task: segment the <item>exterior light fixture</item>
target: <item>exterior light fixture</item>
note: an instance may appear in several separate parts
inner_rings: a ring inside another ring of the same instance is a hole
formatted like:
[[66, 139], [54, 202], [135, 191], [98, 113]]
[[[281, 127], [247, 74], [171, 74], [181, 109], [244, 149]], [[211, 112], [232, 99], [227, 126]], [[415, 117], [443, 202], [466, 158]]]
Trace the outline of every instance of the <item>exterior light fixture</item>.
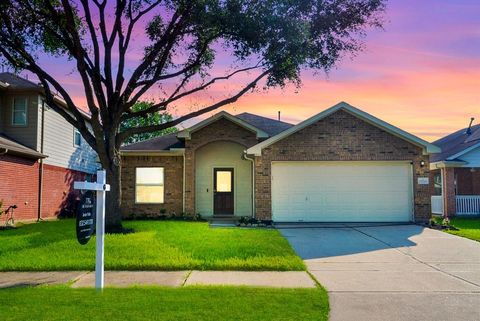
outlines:
[[424, 167], [426, 163], [424, 162], [426, 161], [422, 160], [420, 162], [420, 166], [423, 167]]

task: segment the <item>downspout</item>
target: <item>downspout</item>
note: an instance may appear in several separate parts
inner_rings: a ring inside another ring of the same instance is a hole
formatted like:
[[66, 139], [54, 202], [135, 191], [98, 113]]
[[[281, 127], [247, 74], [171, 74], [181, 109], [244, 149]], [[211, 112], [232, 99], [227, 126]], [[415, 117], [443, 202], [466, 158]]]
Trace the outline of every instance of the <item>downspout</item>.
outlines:
[[185, 185], [186, 187], [185, 180], [185, 166], [186, 162], [185, 157], [185, 150], [183, 153], [183, 184], [182, 189], [183, 193], [182, 198], [182, 210], [184, 215], [186, 214], [185, 211]]
[[[38, 198], [38, 206], [37, 221], [41, 221], [42, 220], [41, 215], [42, 206], [43, 190], [43, 158], [39, 158], [39, 177]], [[45, 102], [42, 98], [41, 127], [40, 147], [40, 151], [43, 155], [44, 149], [44, 135], [45, 113]]]
[[249, 158], [247, 155], [246, 151], [244, 151], [243, 157], [247, 160], [251, 161], [252, 165], [252, 215], [254, 219], [256, 217], [255, 204], [255, 161], [253, 158]]

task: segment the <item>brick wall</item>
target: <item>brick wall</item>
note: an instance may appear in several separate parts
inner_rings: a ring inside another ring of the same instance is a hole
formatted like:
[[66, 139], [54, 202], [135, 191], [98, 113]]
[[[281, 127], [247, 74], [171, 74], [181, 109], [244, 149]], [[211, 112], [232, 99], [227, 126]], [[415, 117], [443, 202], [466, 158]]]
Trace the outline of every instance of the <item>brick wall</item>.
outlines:
[[470, 168], [455, 168], [454, 173], [455, 171], [455, 177], [457, 184], [457, 195], [480, 195], [480, 170], [476, 169], [472, 172]]
[[[429, 177], [429, 156], [422, 156], [422, 149], [363, 121], [347, 112], [341, 110], [301, 130], [266, 148], [262, 152], [262, 157], [256, 157], [255, 172], [256, 182], [255, 186], [256, 214], [258, 218], [271, 219], [271, 161], [369, 161], [408, 160], [413, 162], [414, 174], [414, 208], [416, 221], [427, 221], [430, 216], [430, 193], [428, 185], [418, 185], [416, 179], [420, 176]], [[425, 161], [425, 167], [420, 166], [420, 160]]]
[[[175, 213], [180, 215], [183, 211], [183, 156], [124, 156], [122, 159], [122, 214], [125, 218], [134, 216], [141, 217], [152, 217], [159, 216], [162, 209], [166, 210], [167, 214]], [[164, 167], [164, 204], [135, 204], [135, 167]]]
[[185, 189], [185, 205], [186, 213], [195, 214], [195, 151], [199, 148], [209, 143], [217, 141], [232, 141], [242, 145], [248, 148], [258, 143], [256, 136], [256, 134], [224, 118], [222, 118], [193, 133], [190, 140], [186, 140], [185, 145], [185, 180], [186, 184]]
[[57, 216], [65, 209], [71, 212], [75, 210], [76, 202], [79, 196], [79, 191], [73, 189], [74, 181], [83, 181], [87, 179], [87, 174], [82, 172], [76, 171], [61, 167], [44, 164], [43, 167], [43, 182], [42, 205], [42, 218], [49, 218]]
[[[4, 155], [0, 157], [0, 175], [1, 179], [0, 190], [0, 200], [4, 200], [4, 208], [14, 204], [19, 207], [14, 211], [14, 216], [16, 220], [34, 220], [38, 218], [39, 177], [39, 164], [37, 160], [24, 158], [11, 155]], [[74, 202], [77, 192], [73, 190], [73, 180], [85, 180], [86, 174], [60, 167], [48, 165], [44, 165], [43, 178], [43, 192], [41, 218], [51, 218], [57, 216], [65, 208], [75, 206]]]
[[[0, 156], [0, 200], [3, 200], [3, 209], [15, 204], [19, 207], [14, 210], [14, 216], [16, 220], [29, 220], [36, 219], [38, 214], [38, 178], [39, 172], [38, 161], [33, 159], [28, 159], [10, 155]], [[0, 220], [0, 224], [3, 224], [4, 216]]]

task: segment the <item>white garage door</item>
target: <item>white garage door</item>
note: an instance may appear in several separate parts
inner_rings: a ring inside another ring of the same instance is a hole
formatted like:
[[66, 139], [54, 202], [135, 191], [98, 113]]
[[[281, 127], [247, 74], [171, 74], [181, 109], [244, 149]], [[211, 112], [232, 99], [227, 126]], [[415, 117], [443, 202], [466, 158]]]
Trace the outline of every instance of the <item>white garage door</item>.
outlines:
[[403, 222], [411, 220], [413, 203], [412, 198], [412, 171], [411, 164], [404, 162], [272, 162], [272, 202], [273, 220], [279, 222]]

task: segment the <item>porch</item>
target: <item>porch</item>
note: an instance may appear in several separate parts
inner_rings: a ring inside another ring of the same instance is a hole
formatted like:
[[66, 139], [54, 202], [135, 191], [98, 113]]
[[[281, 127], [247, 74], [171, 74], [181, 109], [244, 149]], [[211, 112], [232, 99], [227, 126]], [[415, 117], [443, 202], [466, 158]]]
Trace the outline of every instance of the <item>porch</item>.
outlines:
[[480, 168], [450, 167], [443, 168], [431, 171], [433, 183], [433, 189], [431, 199], [431, 209], [433, 214], [440, 215], [446, 214], [447, 216], [456, 215], [480, 215]]

